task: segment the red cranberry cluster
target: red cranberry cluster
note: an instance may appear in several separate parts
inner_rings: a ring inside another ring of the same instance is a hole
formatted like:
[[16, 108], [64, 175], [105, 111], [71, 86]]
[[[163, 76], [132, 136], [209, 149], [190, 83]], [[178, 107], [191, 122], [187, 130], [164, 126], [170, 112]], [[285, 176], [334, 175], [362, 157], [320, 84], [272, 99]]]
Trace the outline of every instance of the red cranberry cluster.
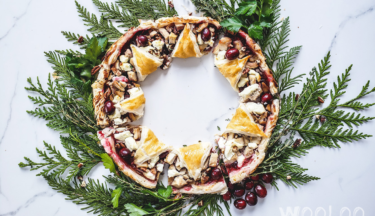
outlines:
[[[270, 183], [274, 180], [272, 174], [262, 174], [264, 175], [260, 175], [252, 176], [248, 179], [245, 180], [244, 184], [238, 184], [234, 185], [229, 182], [228, 183], [228, 192], [223, 195], [223, 199], [227, 201], [231, 200], [232, 194], [236, 197], [240, 197], [235, 200], [234, 205], [236, 208], [241, 210], [245, 208], [246, 208], [246, 203], [251, 206], [252, 206], [256, 205], [258, 201], [258, 197], [261, 198], [265, 198], [267, 194], [267, 191], [265, 187], [261, 184], [259, 182], [260, 178], [264, 183]], [[245, 195], [245, 199], [241, 198], [245, 193], [245, 190], [248, 190], [247, 194]]]

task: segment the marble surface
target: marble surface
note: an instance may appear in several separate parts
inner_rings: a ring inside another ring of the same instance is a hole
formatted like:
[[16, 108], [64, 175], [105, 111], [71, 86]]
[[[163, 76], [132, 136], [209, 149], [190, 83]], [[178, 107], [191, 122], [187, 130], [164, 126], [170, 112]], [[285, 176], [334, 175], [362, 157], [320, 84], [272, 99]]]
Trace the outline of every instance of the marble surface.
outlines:
[[[19, 168], [17, 164], [23, 160], [24, 155], [38, 161], [35, 147], [43, 149], [43, 141], [56, 145], [57, 149], [62, 149], [59, 140], [59, 134], [45, 126], [45, 121], [30, 116], [25, 111], [36, 108], [27, 97], [29, 93], [23, 88], [27, 85], [26, 78], [31, 77], [34, 81], [38, 75], [42, 84], [46, 83], [48, 73], [53, 72], [43, 53], [45, 51], [77, 47], [65, 40], [59, 31], [66, 30], [78, 33], [86, 33], [86, 29], [76, 12], [74, 1], [28, 0], [0, 0], [0, 63], [2, 67], [2, 77], [0, 81], [0, 91], [3, 96], [0, 111], [0, 216], [18, 215], [16, 216], [88, 215], [79, 208], [83, 208], [65, 200], [65, 196], [55, 192], [46, 183], [43, 178], [34, 176], [37, 172]], [[166, 143], [177, 146], [188, 144], [201, 140], [213, 141], [213, 135], [218, 132], [217, 126], [224, 128], [228, 117], [234, 112], [238, 98], [226, 81], [213, 66], [213, 56], [209, 55], [200, 59], [174, 60], [171, 70], [154, 72], [142, 85], [147, 99], [146, 114], [140, 123], [148, 126]], [[354, 64], [351, 85], [343, 100], [354, 97], [367, 80], [375, 81], [373, 64], [375, 45], [375, 0], [350, 1], [346, 0], [314, 1], [282, 0], [282, 17], [291, 17], [291, 32], [289, 46], [303, 45], [302, 50], [295, 63], [295, 74], [308, 73], [323, 57], [330, 50], [332, 54], [331, 61], [333, 65], [328, 80], [328, 87], [350, 64]], [[374, 215], [375, 186], [371, 183], [375, 177], [373, 170], [375, 164], [374, 147], [375, 137], [358, 142], [342, 145], [341, 149], [313, 148], [307, 156], [297, 160], [303, 166], [309, 169], [309, 174], [321, 177], [321, 180], [313, 182], [301, 187], [297, 190], [280, 182], [278, 190], [268, 187], [268, 197], [261, 199], [256, 207], [250, 207], [241, 212], [231, 206], [232, 215], [286, 215], [287, 207], [296, 211], [294, 215]], [[187, 0], [176, 0], [175, 4], [180, 14], [187, 14], [187, 10], [194, 11], [194, 6]], [[361, 131], [374, 135], [375, 122], [370, 122], [361, 127]], [[102, 166], [97, 166], [90, 176], [95, 178], [108, 173]], [[92, 2], [87, 0], [79, 0], [89, 11], [99, 14]], [[369, 116], [375, 116], [375, 108], [360, 112]], [[375, 96], [371, 95], [361, 101], [365, 102], [374, 102]], [[299, 90], [302, 86], [297, 86], [294, 90]]]

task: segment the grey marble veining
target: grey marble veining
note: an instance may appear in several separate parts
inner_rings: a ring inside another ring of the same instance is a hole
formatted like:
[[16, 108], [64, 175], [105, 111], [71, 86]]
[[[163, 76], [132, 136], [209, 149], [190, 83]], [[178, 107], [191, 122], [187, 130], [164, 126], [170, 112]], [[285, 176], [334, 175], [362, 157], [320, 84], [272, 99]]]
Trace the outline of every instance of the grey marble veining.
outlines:
[[[81, 208], [50, 188], [42, 177], [35, 176], [37, 172], [19, 168], [18, 164], [26, 156], [34, 160], [39, 160], [35, 148], [44, 150], [43, 141], [55, 145], [58, 150], [62, 150], [58, 134], [47, 127], [46, 122], [28, 115], [25, 110], [35, 110], [35, 106], [27, 97], [30, 93], [24, 89], [27, 77], [31, 77], [35, 83], [37, 75], [45, 88], [48, 74], [53, 72], [50, 64], [46, 62], [43, 52], [57, 49], [78, 48], [65, 40], [60, 31], [65, 30], [86, 35], [86, 27], [76, 12], [74, 1], [22, 0], [0, 0], [0, 62], [2, 66], [2, 76], [0, 88], [2, 95], [0, 114], [0, 216], [44, 216], [87, 215]], [[238, 97], [214, 66], [212, 54], [199, 59], [175, 59], [172, 66], [168, 71], [158, 71], [150, 75], [142, 84], [147, 100], [145, 116], [138, 123], [149, 126], [163, 142], [175, 146], [190, 144], [199, 140], [213, 141], [213, 135], [218, 132], [217, 125], [223, 130], [238, 104]], [[323, 57], [329, 49], [332, 55], [331, 61], [332, 65], [327, 87], [332, 87], [332, 83], [350, 64], [354, 65], [351, 74], [351, 83], [342, 101], [355, 97], [367, 80], [371, 80], [370, 86], [373, 87], [375, 78], [373, 64], [375, 45], [375, 23], [374, 0], [363, 0], [355, 2], [347, 0], [315, 1], [282, 0], [281, 11], [283, 18], [290, 16], [291, 32], [289, 46], [302, 45], [302, 49], [294, 65], [294, 74], [308, 73]], [[248, 207], [243, 211], [236, 210], [231, 204], [232, 215], [286, 215], [289, 206], [291, 210], [306, 211], [304, 215], [339, 215], [342, 210], [346, 211], [342, 216], [350, 215], [345, 208], [350, 210], [352, 215], [375, 215], [373, 204], [375, 197], [375, 188], [371, 183], [375, 176], [372, 170], [375, 164], [374, 147], [375, 137], [360, 142], [342, 145], [341, 149], [313, 148], [306, 157], [295, 160], [308, 170], [308, 174], [323, 178], [294, 190], [279, 181], [279, 191], [268, 186], [268, 196], [264, 199], [260, 199], [256, 207]], [[174, 5], [181, 15], [186, 15], [190, 11], [194, 12], [193, 4], [187, 0], [175, 0]], [[109, 173], [101, 165], [93, 169], [89, 177], [103, 179], [101, 176]], [[91, 1], [78, 1], [90, 11], [99, 15], [98, 11]], [[373, 135], [374, 122], [370, 122], [361, 127], [362, 132]], [[373, 108], [360, 112], [368, 116], [375, 116]], [[375, 95], [363, 98], [362, 102], [374, 102]], [[296, 86], [295, 91], [299, 90], [302, 86]]]

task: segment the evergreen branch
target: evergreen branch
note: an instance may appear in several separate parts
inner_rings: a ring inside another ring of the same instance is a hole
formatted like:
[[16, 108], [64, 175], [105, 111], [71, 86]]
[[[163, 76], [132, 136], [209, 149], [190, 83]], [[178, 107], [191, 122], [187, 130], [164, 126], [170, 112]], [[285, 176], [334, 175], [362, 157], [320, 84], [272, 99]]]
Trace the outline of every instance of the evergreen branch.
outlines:
[[289, 41], [288, 37], [290, 33], [290, 26], [289, 17], [287, 17], [287, 18], [283, 20], [281, 25], [274, 37], [267, 48], [267, 64], [272, 68], [275, 62], [281, 58], [285, 53], [285, 49], [288, 47], [285, 44]]
[[280, 0], [274, 0], [272, 3], [271, 10], [273, 10], [273, 14], [271, 23], [271, 27], [267, 28], [264, 28], [263, 33], [263, 39], [259, 41], [259, 45], [260, 45], [264, 53], [267, 55], [268, 48], [270, 44], [274, 39], [275, 38], [277, 33], [280, 28], [279, 27], [281, 23], [281, 21], [277, 21], [280, 19], [280, 10], [281, 12], [280, 5]]
[[81, 6], [77, 1], [75, 1], [78, 12], [80, 17], [82, 17], [84, 22], [86, 22], [86, 24], [85, 25], [91, 27], [87, 30], [95, 34], [101, 35], [111, 39], [116, 39], [122, 36], [122, 33], [114, 27], [111, 21], [106, 18], [102, 14], [99, 21], [98, 20], [95, 14], [90, 14], [85, 7]]
[[124, 9], [121, 11], [118, 5], [111, 3], [110, 5], [107, 3], [102, 2], [99, 0], [93, 0], [93, 2], [98, 8], [100, 12], [104, 13], [104, 17], [108, 19], [116, 19], [118, 23], [123, 23], [118, 27], [129, 27], [127, 28], [140, 25], [139, 24], [137, 17], [130, 15], [132, 14], [126, 13]]
[[364, 104], [363, 103], [356, 101], [366, 96], [367, 95], [372, 93], [375, 92], [375, 87], [370, 90], [368, 90], [369, 88], [370, 81], [368, 81], [365, 86], [363, 86], [361, 91], [358, 96], [351, 100], [337, 106], [342, 107], [352, 108], [357, 111], [367, 108], [371, 107], [371, 106], [375, 105], [375, 103], [368, 104], [370, 103]]
[[[87, 36], [89, 35], [84, 36], [79, 34], [72, 33], [67, 31], [61, 31], [61, 32], [68, 41], [73, 42], [73, 44], [78, 44], [81, 50], [86, 48], [89, 41], [90, 41], [91, 37]], [[81, 36], [83, 37], [83, 41], [80, 43], [79, 44], [78, 40]]]
[[236, 0], [232, 0], [230, 1], [231, 5], [227, 4], [226, 1], [222, 0], [209, 1], [205, 0], [192, 0], [192, 2], [195, 6], [196, 7], [196, 11], [201, 12], [205, 15], [204, 16], [210, 17], [220, 22], [229, 17], [233, 16], [233, 15], [235, 11], [235, 5], [237, 2]]

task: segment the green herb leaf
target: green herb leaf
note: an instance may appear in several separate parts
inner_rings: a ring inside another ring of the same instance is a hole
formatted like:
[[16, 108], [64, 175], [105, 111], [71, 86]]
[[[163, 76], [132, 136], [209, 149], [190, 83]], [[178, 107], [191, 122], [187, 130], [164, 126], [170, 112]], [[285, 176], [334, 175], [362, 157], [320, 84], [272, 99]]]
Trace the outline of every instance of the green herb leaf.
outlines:
[[217, 128], [220, 132], [221, 128], [218, 126], [217, 127]]
[[261, 25], [251, 24], [248, 29], [248, 32], [249, 36], [255, 39], [263, 39], [263, 27], [259, 26]]
[[114, 164], [112, 159], [108, 154], [104, 153], [103, 153], [99, 156], [101, 156], [103, 163], [104, 167], [110, 170], [110, 172], [115, 173], [116, 173], [115, 165]]
[[125, 208], [128, 212], [130, 216], [141, 216], [149, 214], [150, 213], [146, 211], [139, 207], [134, 204], [131, 203], [130, 205], [129, 203], [124, 205]]
[[120, 187], [118, 188], [114, 190], [113, 190], [111, 195], [112, 199], [111, 201], [113, 205], [114, 208], [117, 208], [118, 207], [119, 199], [121, 195], [122, 191], [122, 188]]
[[246, 0], [240, 3], [238, 8], [235, 13], [235, 15], [239, 16], [241, 15], [250, 16], [256, 11], [257, 5], [257, 1], [255, 0]]
[[165, 198], [169, 198], [172, 192], [172, 188], [170, 185], [166, 188], [162, 186], [161, 185], [158, 189], [158, 194]]
[[234, 16], [234, 17], [229, 18], [220, 22], [221, 26], [225, 27], [228, 30], [236, 33], [237, 32], [238, 32], [241, 27], [245, 27], [244, 26], [241, 21], [238, 17]]

